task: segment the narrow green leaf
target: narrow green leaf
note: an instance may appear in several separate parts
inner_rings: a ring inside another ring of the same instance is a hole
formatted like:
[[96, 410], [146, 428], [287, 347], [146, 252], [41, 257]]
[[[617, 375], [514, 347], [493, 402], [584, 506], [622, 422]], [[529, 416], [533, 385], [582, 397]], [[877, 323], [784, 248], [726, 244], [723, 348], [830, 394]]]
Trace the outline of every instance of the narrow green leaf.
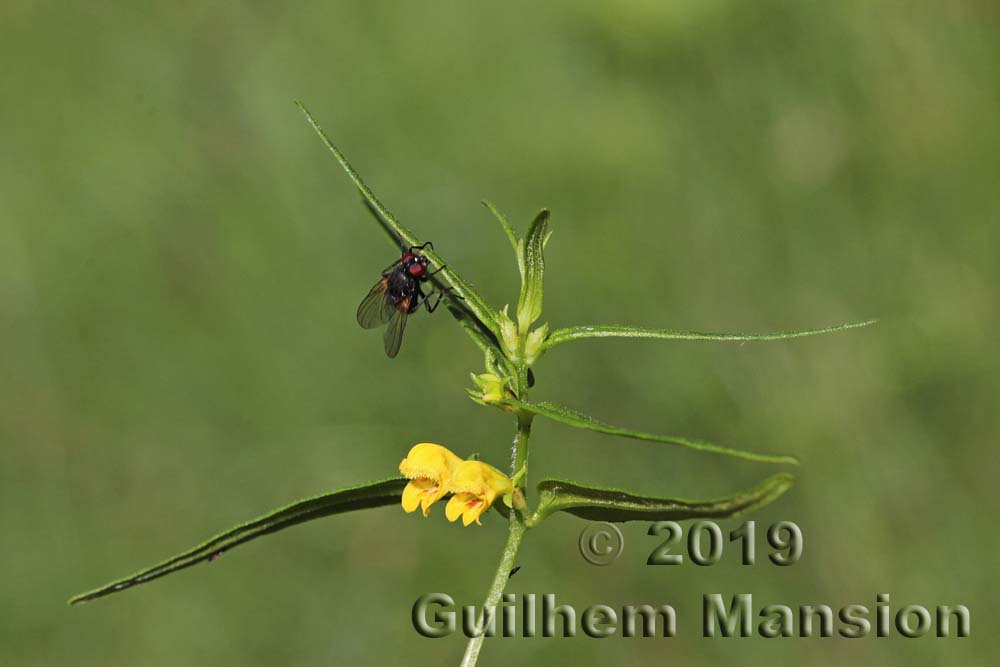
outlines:
[[[485, 340], [490, 341], [499, 348], [494, 335], [466, 305], [464, 300], [445, 297], [445, 302], [449, 311], [472, 338], [481, 349]], [[398, 248], [399, 242], [394, 231], [371, 204], [367, 200], [363, 200], [366, 208], [383, 230]], [[435, 275], [431, 280], [432, 284], [441, 291], [446, 286]]]
[[[301, 101], [295, 101], [296, 105], [301, 110], [312, 127], [362, 194], [371, 211], [384, 227], [388, 228], [404, 243], [411, 246], [420, 246], [423, 242], [411, 231], [399, 222], [387, 208], [381, 203], [342, 153], [331, 141]], [[444, 261], [432, 248], [426, 248], [420, 251], [431, 261], [435, 268], [440, 269], [439, 275], [464, 299], [467, 308], [492, 331], [496, 331], [496, 313], [475, 289], [449, 266]]]
[[797, 459], [791, 456], [762, 454], [729, 448], [702, 441], [673, 436], [667, 436], [632, 430], [610, 425], [561, 405], [548, 402], [530, 402], [511, 399], [506, 399], [503, 404], [574, 427], [635, 439], [673, 445], [760, 462], [798, 465]]
[[561, 480], [544, 480], [538, 484], [539, 498], [538, 509], [528, 521], [529, 526], [537, 525], [553, 512], [563, 511], [588, 520], [610, 522], [676, 520], [695, 518], [720, 518], [733, 517], [761, 508], [783, 495], [794, 484], [794, 476], [781, 472], [753, 487], [722, 498], [705, 501], [694, 501], [637, 495], [621, 490], [587, 486]]
[[816, 335], [841, 331], [868, 326], [878, 322], [877, 318], [861, 322], [843, 324], [824, 328], [796, 331], [757, 334], [735, 333], [706, 333], [614, 325], [577, 326], [559, 329], [552, 332], [545, 344], [545, 350], [565, 342], [587, 338], [603, 338], [608, 337], [724, 341], [768, 341], [789, 339]]
[[516, 254], [517, 253], [519, 240], [515, 230], [505, 217], [490, 201], [483, 199], [482, 203], [494, 216], [500, 223]]
[[449, 312], [459, 323], [467, 334], [485, 355], [485, 364], [488, 370], [494, 363], [500, 363], [504, 366], [502, 374], [510, 374], [514, 372], [502, 350], [501, 346], [494, 335], [465, 310], [461, 307], [461, 303], [449, 300], [445, 302]]
[[518, 329], [522, 335], [527, 333], [531, 325], [541, 316], [543, 303], [544, 282], [544, 259], [543, 246], [548, 234], [548, 222], [550, 215], [548, 210], [542, 209], [534, 219], [525, 238], [519, 244], [519, 267], [522, 278], [521, 290], [517, 310]]
[[382, 230], [395, 248], [401, 248], [403, 243], [397, 233], [381, 215], [377, 209], [366, 199], [362, 196], [361, 200], [366, 209]]
[[402, 491], [408, 481], [404, 478], [394, 478], [340, 490], [301, 500], [237, 526], [169, 559], [122, 579], [112, 582], [92, 591], [77, 595], [69, 600], [70, 604], [82, 603], [132, 587], [192, 566], [201, 562], [213, 560], [227, 551], [250, 540], [308, 521], [345, 512], [385, 506], [399, 503]]

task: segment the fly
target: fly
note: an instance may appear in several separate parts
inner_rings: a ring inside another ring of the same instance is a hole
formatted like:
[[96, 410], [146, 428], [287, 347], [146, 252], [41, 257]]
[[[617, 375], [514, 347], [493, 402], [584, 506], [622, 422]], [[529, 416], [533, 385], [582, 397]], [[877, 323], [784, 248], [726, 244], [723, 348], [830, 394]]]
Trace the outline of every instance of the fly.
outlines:
[[[444, 267], [428, 273], [428, 258], [418, 252], [429, 246], [433, 250], [432, 242], [427, 242], [420, 246], [413, 246], [404, 249], [401, 258], [385, 269], [380, 278], [360, 304], [357, 311], [357, 321], [362, 328], [371, 329], [386, 326], [384, 334], [384, 346], [386, 354], [391, 358], [396, 356], [400, 348], [407, 318], [423, 304], [428, 312], [434, 312], [443, 295], [443, 291], [432, 291], [426, 295], [421, 285]], [[433, 303], [429, 303], [429, 297], [437, 296]]]

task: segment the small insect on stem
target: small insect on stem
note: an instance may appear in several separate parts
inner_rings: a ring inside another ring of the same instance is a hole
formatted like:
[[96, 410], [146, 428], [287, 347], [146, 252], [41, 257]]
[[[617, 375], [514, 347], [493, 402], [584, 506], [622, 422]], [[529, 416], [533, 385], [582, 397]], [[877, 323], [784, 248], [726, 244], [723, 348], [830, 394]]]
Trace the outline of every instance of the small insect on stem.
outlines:
[[[423, 305], [429, 314], [435, 310], [445, 295], [453, 296], [448, 288], [424, 293], [422, 284], [444, 268], [443, 266], [432, 272], [428, 271], [429, 259], [418, 252], [427, 247], [433, 248], [433, 244], [429, 241], [419, 246], [403, 246], [401, 258], [382, 271], [380, 278], [360, 304], [357, 311], [357, 321], [362, 328], [371, 329], [386, 326], [384, 337], [385, 352], [391, 358], [396, 356], [400, 348], [407, 317]], [[437, 297], [434, 301], [430, 302], [430, 297]]]

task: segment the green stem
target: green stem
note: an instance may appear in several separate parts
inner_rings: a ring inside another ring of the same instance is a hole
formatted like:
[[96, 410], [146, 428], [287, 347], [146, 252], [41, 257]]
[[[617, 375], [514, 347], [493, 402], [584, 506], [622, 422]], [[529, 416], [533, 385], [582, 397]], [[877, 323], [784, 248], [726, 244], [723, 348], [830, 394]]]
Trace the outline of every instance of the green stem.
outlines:
[[[526, 530], [525, 517], [521, 512], [512, 509], [510, 513], [508, 536], [492, 582], [488, 591], [480, 616], [478, 632], [470, 639], [460, 667], [472, 667], [476, 664], [485, 636], [484, 622], [487, 611], [492, 608], [494, 614], [507, 584]], [[518, 426], [513, 445], [513, 476], [527, 467], [530, 434], [533, 415], [529, 413], [519, 413], [518, 418]], [[518, 395], [524, 395], [527, 391], [527, 371], [523, 368], [518, 368]], [[526, 471], [519, 481], [522, 489], [526, 485]]]
[[[517, 475], [527, 466], [528, 460], [528, 442], [531, 432], [531, 426], [534, 415], [530, 413], [519, 413], [518, 420], [518, 429], [514, 441], [513, 464], [512, 476]], [[526, 486], [527, 474], [526, 470], [519, 480], [520, 486], [523, 490]]]
[[510, 576], [526, 527], [518, 512], [512, 511], [510, 515], [508, 537], [492, 583], [487, 594], [480, 617], [478, 632], [470, 639], [460, 667], [472, 667], [476, 665], [485, 635], [485, 629], [483, 625], [487, 611], [492, 608], [495, 617], [497, 607]]

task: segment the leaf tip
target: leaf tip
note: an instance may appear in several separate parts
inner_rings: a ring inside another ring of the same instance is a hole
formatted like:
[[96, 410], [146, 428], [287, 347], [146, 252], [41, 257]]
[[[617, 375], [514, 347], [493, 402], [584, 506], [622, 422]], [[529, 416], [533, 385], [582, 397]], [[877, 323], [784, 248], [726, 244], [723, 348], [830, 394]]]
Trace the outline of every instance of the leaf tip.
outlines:
[[783, 488], [782, 490], [789, 488], [795, 484], [795, 477], [792, 473], [782, 472], [783, 473], [778, 473], [772, 476], [771, 482], [774, 486]]

